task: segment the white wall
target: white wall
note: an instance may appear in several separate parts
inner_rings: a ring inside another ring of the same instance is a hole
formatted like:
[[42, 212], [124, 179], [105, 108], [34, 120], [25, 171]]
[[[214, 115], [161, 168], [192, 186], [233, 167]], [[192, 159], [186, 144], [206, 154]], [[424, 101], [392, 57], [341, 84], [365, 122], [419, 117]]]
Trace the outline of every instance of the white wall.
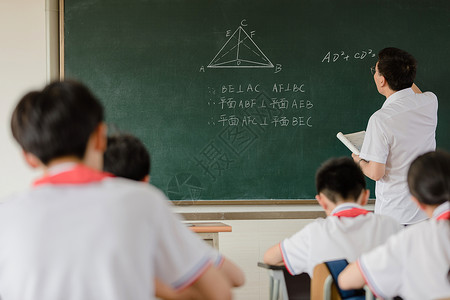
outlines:
[[240, 266], [244, 273], [246, 278], [246, 282], [244, 286], [234, 289], [233, 293], [235, 300], [269, 300], [269, 278], [267, 270], [257, 267], [257, 263], [262, 260], [264, 254], [267, 249], [279, 242], [284, 238], [293, 234], [313, 220], [301, 220], [220, 220], [222, 222], [232, 226], [232, 232], [227, 232], [219, 233], [219, 247], [222, 254]]
[[10, 132], [10, 117], [15, 105], [22, 95], [31, 89], [40, 88], [46, 83], [46, 51], [45, 22], [45, 0], [0, 0], [0, 7], [0, 99], [0, 198], [15, 191], [22, 190], [30, 184], [36, 175], [24, 162], [21, 156], [20, 149], [14, 141]]
[[[239, 300], [269, 300], [269, 278], [267, 270], [257, 267], [257, 263], [262, 261], [263, 255], [268, 248], [278, 243], [283, 239], [293, 234], [301, 229], [313, 220], [309, 219], [277, 219], [275, 220], [209, 220], [205, 222], [222, 222], [232, 227], [232, 232], [225, 232], [219, 233], [219, 251], [226, 257], [230, 259], [238, 265], [244, 272], [246, 279], [245, 285], [234, 290], [234, 299]], [[173, 211], [177, 213], [192, 213], [200, 215], [215, 212], [231, 213], [236, 212], [256, 213], [273, 212], [284, 212], [301, 211], [310, 212], [323, 211], [317, 203], [316, 205], [267, 205], [263, 206], [247, 205], [225, 205], [174, 206]]]

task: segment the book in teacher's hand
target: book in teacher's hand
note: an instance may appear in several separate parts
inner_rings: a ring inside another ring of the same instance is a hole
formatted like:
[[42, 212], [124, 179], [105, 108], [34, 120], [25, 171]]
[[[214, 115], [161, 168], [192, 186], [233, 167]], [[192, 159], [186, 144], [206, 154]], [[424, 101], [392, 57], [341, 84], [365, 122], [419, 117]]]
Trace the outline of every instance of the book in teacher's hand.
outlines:
[[361, 131], [353, 133], [345, 134], [344, 135], [341, 131], [337, 134], [337, 138], [351, 151], [356, 155], [360, 155], [360, 151], [364, 140], [365, 132], [366, 131]]

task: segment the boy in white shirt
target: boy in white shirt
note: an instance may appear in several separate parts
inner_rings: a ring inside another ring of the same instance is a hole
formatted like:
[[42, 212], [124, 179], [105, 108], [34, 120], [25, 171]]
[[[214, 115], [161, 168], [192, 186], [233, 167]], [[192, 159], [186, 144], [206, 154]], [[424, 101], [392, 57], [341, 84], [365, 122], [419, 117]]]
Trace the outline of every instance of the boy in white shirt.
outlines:
[[86, 87], [76, 82], [53, 82], [41, 91], [33, 91], [24, 96], [15, 108], [11, 122], [12, 134], [22, 148], [27, 163], [33, 167], [42, 167], [45, 176], [34, 182], [34, 187], [20, 194], [9, 197], [0, 207], [0, 293], [2, 300], [16, 299], [29, 300], [77, 299], [92, 300], [153, 299], [155, 276], [175, 290], [191, 290], [201, 297], [209, 299], [231, 299], [230, 282], [211, 263], [209, 246], [186, 228], [171, 211], [165, 195], [155, 187], [120, 178], [112, 178], [109, 174], [101, 172], [106, 141], [106, 126], [103, 121], [103, 107]]
[[408, 174], [408, 184], [413, 200], [420, 209], [425, 212], [430, 219], [415, 225], [410, 226], [392, 237], [384, 244], [370, 252], [363, 254], [359, 259], [348, 266], [339, 276], [339, 284], [342, 289], [361, 288], [366, 282], [377, 297], [388, 298], [400, 295], [403, 299], [450, 299], [450, 280], [449, 276], [450, 266], [450, 154], [442, 151], [437, 151], [421, 155], [412, 162]]
[[389, 236], [397, 232], [402, 227], [393, 219], [386, 216], [376, 215], [362, 208], [367, 202], [370, 193], [366, 188], [365, 178], [361, 170], [351, 158], [342, 157], [329, 160], [320, 167], [316, 174], [316, 184], [317, 192], [316, 199], [328, 215], [327, 219], [318, 219], [307, 225], [300, 231], [267, 250], [264, 256], [264, 262], [271, 265], [284, 264], [289, 272], [294, 275], [306, 272], [312, 277], [313, 270], [316, 265], [326, 261], [344, 258], [350, 261], [355, 260], [360, 254], [385, 242]]
[[[144, 144], [136, 137], [130, 134], [122, 133], [117, 133], [108, 137], [107, 144], [107, 148], [104, 154], [104, 163], [103, 170], [116, 176], [146, 183], [150, 183], [151, 161], [150, 154]], [[244, 284], [244, 275], [240, 269], [232, 262], [224, 257], [212, 247], [210, 256], [214, 266], [220, 270], [230, 282], [233, 287], [238, 287]], [[184, 291], [180, 293], [172, 289], [157, 279], [155, 281], [155, 293], [157, 297], [165, 299], [176, 299], [185, 297], [186, 293]]]

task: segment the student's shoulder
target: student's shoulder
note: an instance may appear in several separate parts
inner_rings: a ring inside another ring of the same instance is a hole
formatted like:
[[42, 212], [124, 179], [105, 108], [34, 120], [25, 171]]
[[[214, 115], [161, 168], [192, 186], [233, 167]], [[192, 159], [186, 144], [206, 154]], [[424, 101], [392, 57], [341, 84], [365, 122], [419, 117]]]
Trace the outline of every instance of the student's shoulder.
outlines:
[[[427, 220], [419, 223], [410, 225], [405, 228], [402, 224], [400, 230], [395, 234], [389, 237], [388, 241], [386, 244], [387, 249], [397, 249], [394, 251], [405, 253], [409, 253], [414, 250], [417, 243], [428, 243], [433, 244], [433, 240], [440, 234], [435, 235], [438, 230], [436, 230], [435, 225], [436, 224], [434, 220]], [[449, 231], [445, 234], [450, 234], [450, 229]]]
[[322, 230], [326, 230], [329, 227], [334, 225], [338, 220], [338, 217], [328, 216], [325, 218], [318, 218], [313, 221], [312, 222], [307, 224], [302, 230], [309, 230], [314, 232]]
[[26, 190], [20, 191], [15, 192], [0, 199], [0, 222], [7, 222], [14, 218], [18, 215], [26, 215], [34, 212], [36, 207], [41, 203], [41, 198], [45, 201], [49, 198], [47, 193], [43, 193], [33, 188], [27, 188]]
[[317, 218], [308, 223], [303, 227], [292, 235], [292, 237], [296, 237], [303, 236], [310, 234], [311, 232], [313, 233], [318, 231], [323, 230], [323, 228], [328, 226], [329, 223], [330, 225], [330, 220], [327, 218]]
[[27, 190], [19, 192], [15, 192], [9, 195], [5, 196], [0, 199], [0, 210], [8, 208], [22, 201], [30, 198], [30, 194], [31, 190], [27, 188]]
[[0, 207], [11, 207], [27, 203], [32, 203], [37, 202], [36, 199], [47, 199], [51, 198], [55, 194], [57, 194], [57, 190], [59, 189], [59, 185], [44, 184], [36, 186], [30, 186], [20, 191], [16, 191], [0, 199], [0, 203], [1, 203]]
[[156, 219], [167, 218], [168, 214], [172, 214], [171, 207], [171, 203], [164, 192], [151, 184], [144, 182], [140, 182], [123, 178], [114, 177], [103, 180], [100, 192], [108, 198], [104, 201], [103, 205], [114, 208], [118, 208], [135, 216], [140, 216], [147, 220], [149, 215], [153, 216]]
[[373, 219], [374, 221], [375, 222], [381, 226], [390, 227], [395, 228], [393, 229], [399, 230], [403, 228], [403, 224], [402, 226], [398, 221], [391, 217], [390, 216], [372, 213], [368, 213], [370, 214], [365, 215], [369, 218]]
[[140, 182], [128, 179], [115, 177], [105, 179], [102, 183], [104, 189], [114, 193], [119, 193], [122, 197], [124, 196], [144, 198], [150, 197], [153, 198], [158, 198], [162, 200], [167, 200], [167, 198], [163, 192], [159, 189], [151, 184], [143, 182]]
[[310, 223], [308, 223], [305, 227], [323, 226], [330, 223], [332, 218], [329, 216], [328, 216], [324, 218], [320, 217], [315, 219]]
[[145, 219], [150, 214], [156, 218], [164, 218], [167, 214], [171, 213], [170, 202], [163, 192], [159, 189], [148, 183], [134, 181], [122, 178], [108, 178], [103, 181], [100, 192], [105, 198], [104, 200], [100, 200], [105, 207], [110, 207], [114, 209], [119, 209], [130, 214], [143, 217]]
[[423, 236], [423, 239], [432, 239], [435, 235], [437, 236], [442, 235], [446, 236], [450, 236], [450, 221], [437, 220], [433, 218], [418, 223], [407, 226], [402, 232], [406, 238], [413, 239], [418, 236]]
[[327, 217], [328, 224], [322, 225], [322, 227], [329, 226], [338, 226], [343, 230], [347, 229], [351, 230], [364, 231], [369, 229], [372, 230], [377, 230], [382, 232], [386, 234], [394, 234], [402, 229], [402, 225], [397, 222], [396, 220], [389, 216], [381, 215], [372, 213], [368, 213], [354, 218], [344, 218], [342, 219], [338, 217]]

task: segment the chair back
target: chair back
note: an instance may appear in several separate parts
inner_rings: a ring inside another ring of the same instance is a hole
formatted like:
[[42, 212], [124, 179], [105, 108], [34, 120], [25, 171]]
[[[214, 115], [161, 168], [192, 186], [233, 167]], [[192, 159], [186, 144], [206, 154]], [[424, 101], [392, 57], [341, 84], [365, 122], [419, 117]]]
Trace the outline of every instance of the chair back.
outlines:
[[311, 281], [311, 299], [338, 300], [360, 300], [373, 299], [373, 295], [368, 288], [352, 290], [342, 290], [337, 283], [338, 276], [348, 264], [346, 259], [330, 261], [317, 265], [314, 269], [313, 277]]
[[310, 276], [306, 273], [302, 273], [298, 275], [292, 275], [284, 268], [284, 277], [289, 300], [310, 300], [310, 289], [311, 283]]
[[310, 300], [310, 291], [311, 281], [309, 275], [306, 273], [299, 274], [294, 276], [290, 274], [284, 266], [269, 265], [259, 262], [258, 265], [260, 267], [268, 270], [270, 288], [269, 292], [270, 300]]
[[328, 268], [324, 262], [320, 264], [316, 265], [313, 271], [313, 276], [311, 280], [311, 300], [316, 299], [324, 299], [325, 296], [330, 297], [329, 299], [334, 300], [341, 300], [341, 298], [335, 284], [332, 280], [332, 278]]

